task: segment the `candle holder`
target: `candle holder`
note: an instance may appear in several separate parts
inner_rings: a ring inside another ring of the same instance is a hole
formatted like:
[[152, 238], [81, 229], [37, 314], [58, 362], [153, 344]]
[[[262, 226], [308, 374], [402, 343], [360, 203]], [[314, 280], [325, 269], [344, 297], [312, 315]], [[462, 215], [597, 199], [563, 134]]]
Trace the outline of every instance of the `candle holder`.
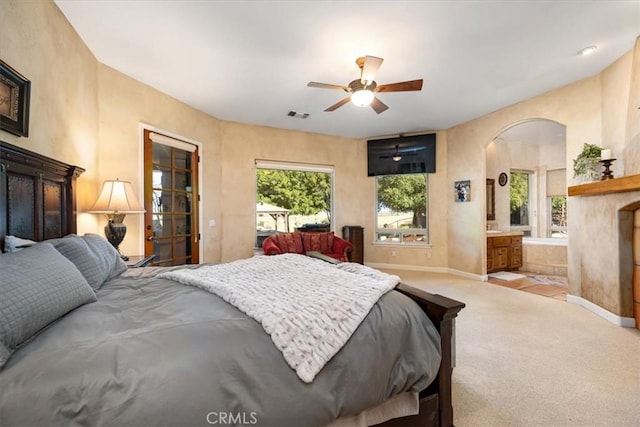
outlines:
[[599, 161], [603, 166], [605, 168], [603, 169], [601, 179], [602, 181], [614, 178], [613, 173], [610, 169], [611, 164], [617, 159], [604, 159]]

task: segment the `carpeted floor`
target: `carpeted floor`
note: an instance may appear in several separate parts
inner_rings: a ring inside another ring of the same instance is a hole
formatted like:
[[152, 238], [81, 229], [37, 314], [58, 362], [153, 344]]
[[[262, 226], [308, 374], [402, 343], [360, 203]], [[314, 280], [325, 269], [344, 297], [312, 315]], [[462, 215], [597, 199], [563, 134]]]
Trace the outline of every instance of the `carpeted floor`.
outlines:
[[408, 284], [467, 303], [456, 322], [456, 365], [453, 375], [454, 422], [457, 427], [510, 426], [543, 426], [640, 427], [640, 330], [619, 327], [575, 304], [566, 303], [510, 288], [444, 274], [390, 270]]

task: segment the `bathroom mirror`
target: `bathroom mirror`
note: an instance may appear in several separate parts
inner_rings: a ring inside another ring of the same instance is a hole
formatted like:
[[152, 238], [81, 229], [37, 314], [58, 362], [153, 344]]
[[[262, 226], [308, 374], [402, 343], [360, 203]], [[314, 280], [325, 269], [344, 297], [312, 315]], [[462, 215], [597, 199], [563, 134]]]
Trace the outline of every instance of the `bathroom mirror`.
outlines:
[[486, 202], [487, 220], [490, 221], [495, 220], [495, 179], [486, 179]]

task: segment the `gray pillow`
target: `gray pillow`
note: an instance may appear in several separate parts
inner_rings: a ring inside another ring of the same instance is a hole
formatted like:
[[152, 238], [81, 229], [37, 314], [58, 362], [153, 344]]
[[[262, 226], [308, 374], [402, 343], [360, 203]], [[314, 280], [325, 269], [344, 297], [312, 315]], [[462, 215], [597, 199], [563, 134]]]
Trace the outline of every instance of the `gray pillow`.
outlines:
[[86, 234], [83, 236], [69, 235], [61, 239], [54, 239], [50, 241], [59, 252], [72, 262], [73, 262], [93, 289], [98, 290], [105, 281], [118, 275], [127, 270], [127, 266], [112, 245], [102, 237], [96, 234]]
[[0, 368], [5, 364], [15, 349], [27, 341], [43, 328], [72, 310], [87, 303], [96, 301], [95, 293], [77, 268], [63, 256], [49, 243], [41, 243], [18, 252], [0, 255], [0, 328]]

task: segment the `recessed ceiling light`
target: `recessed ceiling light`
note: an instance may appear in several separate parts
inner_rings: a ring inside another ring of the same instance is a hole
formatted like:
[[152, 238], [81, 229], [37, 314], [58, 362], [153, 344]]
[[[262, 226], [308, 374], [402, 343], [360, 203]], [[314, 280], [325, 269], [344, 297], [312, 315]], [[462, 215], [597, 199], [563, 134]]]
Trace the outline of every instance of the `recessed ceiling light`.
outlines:
[[593, 45], [584, 48], [579, 51], [578, 50], [578, 55], [582, 56], [586, 56], [592, 54], [597, 50], [597, 46]]

